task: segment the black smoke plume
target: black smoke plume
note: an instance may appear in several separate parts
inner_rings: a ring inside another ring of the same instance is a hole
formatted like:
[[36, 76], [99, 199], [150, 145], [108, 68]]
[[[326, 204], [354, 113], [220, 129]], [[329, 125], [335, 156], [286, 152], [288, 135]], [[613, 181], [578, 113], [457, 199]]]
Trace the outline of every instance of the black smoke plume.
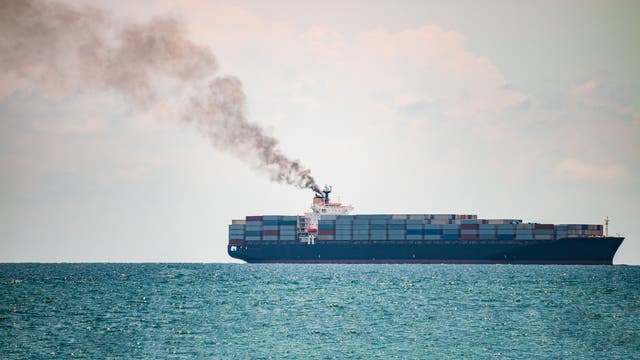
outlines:
[[97, 8], [91, 7], [79, 7], [43, 0], [1, 0], [0, 5], [0, 99], [18, 90], [36, 89], [55, 96], [65, 96], [81, 91], [117, 91], [136, 106], [148, 106], [158, 99], [158, 79], [172, 79], [189, 86], [209, 78], [209, 85], [206, 91], [192, 97], [182, 120], [197, 126], [215, 148], [230, 153], [268, 175], [270, 180], [320, 191], [308, 168], [284, 155], [278, 147], [278, 140], [266, 134], [258, 124], [249, 121], [246, 114], [246, 98], [240, 81], [234, 77], [217, 75], [217, 60], [210, 49], [193, 43], [187, 37], [184, 25], [172, 17], [155, 18], [144, 24], [126, 23]]

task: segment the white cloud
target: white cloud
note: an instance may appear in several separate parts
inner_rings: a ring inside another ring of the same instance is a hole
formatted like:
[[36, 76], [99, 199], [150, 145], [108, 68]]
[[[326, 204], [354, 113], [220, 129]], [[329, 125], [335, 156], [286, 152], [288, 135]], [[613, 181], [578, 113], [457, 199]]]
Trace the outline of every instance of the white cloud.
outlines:
[[592, 180], [608, 182], [617, 182], [625, 180], [630, 177], [630, 172], [625, 165], [617, 163], [600, 165], [581, 161], [576, 159], [566, 159], [556, 164], [553, 168], [553, 175], [557, 178], [561, 179], [580, 180]]
[[108, 120], [103, 118], [89, 117], [68, 117], [70, 118], [50, 119], [37, 119], [33, 121], [32, 126], [35, 130], [52, 133], [61, 134], [73, 134], [77, 135], [84, 134], [89, 134], [101, 132], [109, 126]]

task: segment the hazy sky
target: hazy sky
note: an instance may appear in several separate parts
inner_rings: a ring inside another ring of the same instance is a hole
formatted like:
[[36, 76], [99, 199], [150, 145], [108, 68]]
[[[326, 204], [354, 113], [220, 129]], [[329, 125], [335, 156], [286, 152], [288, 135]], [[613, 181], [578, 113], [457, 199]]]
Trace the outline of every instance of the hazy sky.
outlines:
[[[104, 1], [69, 2], [100, 6], [117, 20], [85, 26], [116, 26], [120, 23], [146, 23], [153, 18], [171, 16], [184, 23], [189, 39], [215, 53], [220, 75], [234, 75], [243, 83], [249, 119], [280, 140], [280, 150], [307, 166], [320, 184], [332, 184], [339, 199], [354, 206], [356, 213], [472, 213], [484, 218], [515, 218], [544, 223], [601, 223], [605, 215], [611, 218], [610, 232], [627, 236], [613, 262], [640, 264], [640, 38], [640, 4], [635, 1], [544, 1], [528, 2], [398, 1], [394, 2], [344, 1]], [[71, 77], [78, 81], [62, 90], [49, 86], [54, 74], [25, 78], [23, 72], [2, 71], [0, 81], [0, 261], [226, 261], [227, 224], [233, 219], [256, 214], [301, 214], [308, 208], [313, 192], [269, 181], [269, 176], [231, 154], [214, 148], [196, 127], [178, 120], [192, 89], [161, 79], [151, 79], [158, 95], [148, 102], [135, 101], [118, 89], [81, 86], [86, 80], [71, 55], [41, 52], [27, 48], [43, 62], [55, 61], [64, 82]], [[0, 54], [0, 65], [6, 64], [7, 52]]]

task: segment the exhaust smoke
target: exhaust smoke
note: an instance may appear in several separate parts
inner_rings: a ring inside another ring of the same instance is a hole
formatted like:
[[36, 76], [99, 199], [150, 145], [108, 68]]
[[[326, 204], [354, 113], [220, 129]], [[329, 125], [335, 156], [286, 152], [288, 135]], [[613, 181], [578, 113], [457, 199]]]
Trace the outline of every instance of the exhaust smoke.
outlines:
[[257, 124], [249, 121], [246, 112], [246, 99], [240, 80], [231, 76], [217, 76], [217, 61], [209, 47], [197, 46], [187, 38], [184, 25], [176, 19], [169, 17], [159, 17], [142, 24], [127, 23], [95, 7], [79, 7], [43, 0], [2, 0], [0, 6], [0, 99], [18, 90], [39, 90], [50, 96], [66, 96], [83, 91], [116, 91], [133, 104], [140, 107], [149, 107], [157, 100], [161, 78], [180, 82], [186, 88], [197, 88], [203, 79], [209, 79], [208, 87], [192, 97], [181, 120], [194, 125], [206, 136], [215, 148], [229, 153], [267, 175], [272, 181], [320, 191], [309, 170], [298, 161], [288, 158], [279, 148], [277, 139], [269, 135]]

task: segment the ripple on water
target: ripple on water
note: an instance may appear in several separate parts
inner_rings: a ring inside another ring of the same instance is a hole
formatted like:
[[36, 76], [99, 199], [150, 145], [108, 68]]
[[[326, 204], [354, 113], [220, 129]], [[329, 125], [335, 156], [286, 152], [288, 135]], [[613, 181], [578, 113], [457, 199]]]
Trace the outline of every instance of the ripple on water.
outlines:
[[591, 358], [640, 358], [640, 267], [623, 266], [393, 265], [117, 264], [0, 264], [0, 358], [67, 357], [101, 358], [105, 356], [155, 358], [159, 357], [278, 358], [376, 357], [383, 358], [537, 357], [543, 354], [553, 357]]

